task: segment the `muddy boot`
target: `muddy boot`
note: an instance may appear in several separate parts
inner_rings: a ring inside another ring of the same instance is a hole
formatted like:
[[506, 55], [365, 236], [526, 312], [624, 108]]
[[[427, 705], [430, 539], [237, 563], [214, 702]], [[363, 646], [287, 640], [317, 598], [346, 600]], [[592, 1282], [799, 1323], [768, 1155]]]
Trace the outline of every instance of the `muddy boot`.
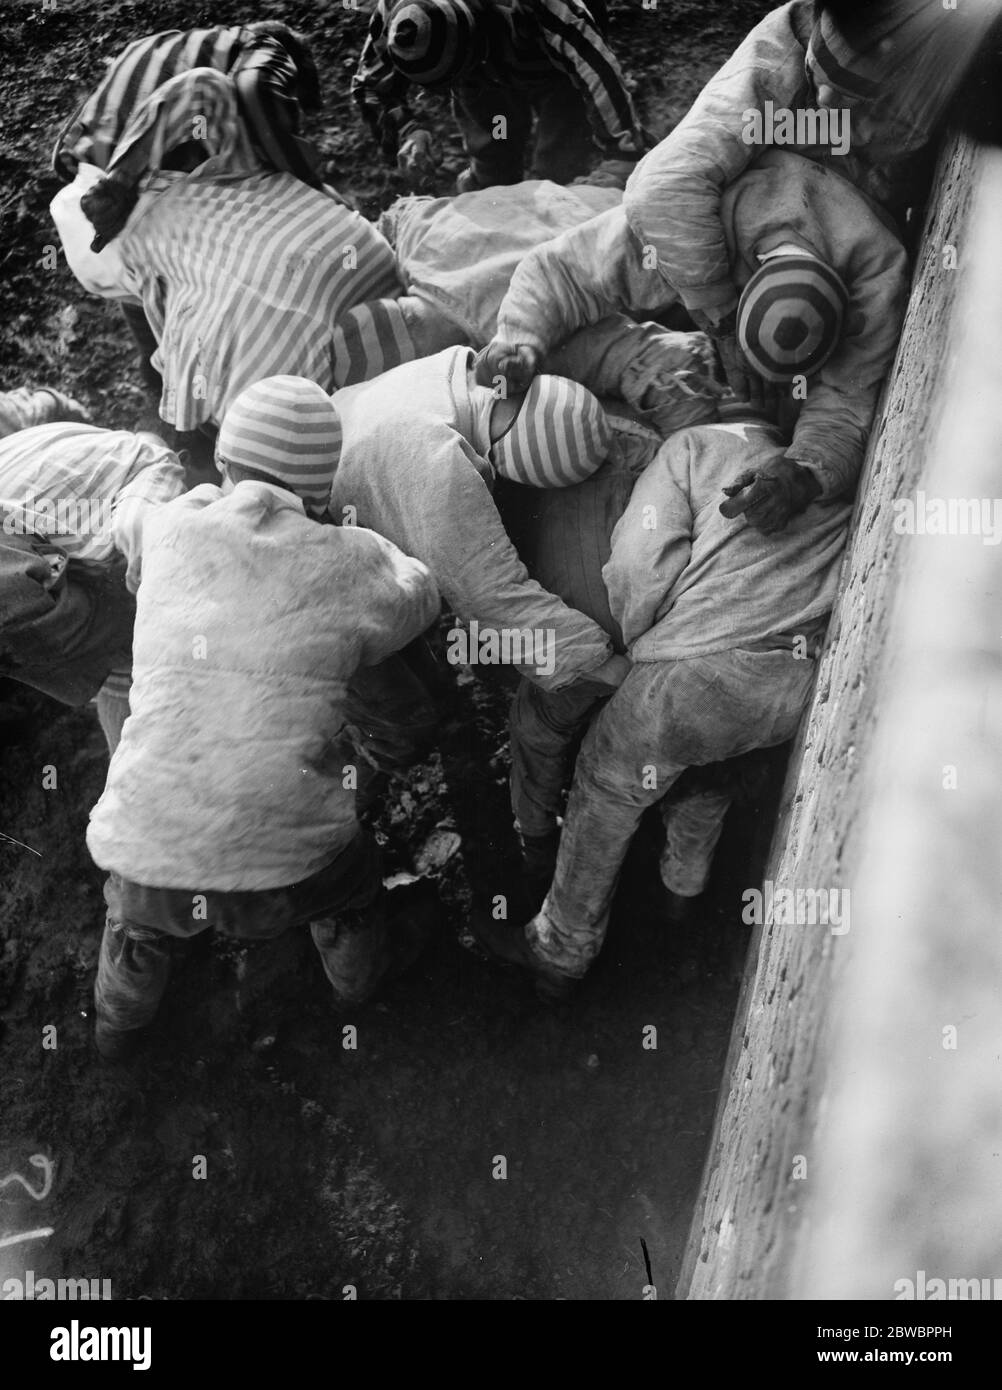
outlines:
[[95, 1045], [102, 1059], [109, 1062], [123, 1062], [131, 1059], [145, 1041], [168, 983], [173, 951], [173, 939], [160, 932], [125, 924], [108, 913], [102, 937], [94, 995], [95, 1005]]
[[497, 960], [520, 967], [531, 977], [538, 997], [545, 1002], [554, 1003], [567, 999], [575, 990], [580, 981], [553, 968], [537, 955], [526, 935], [524, 926], [513, 926], [504, 921], [498, 921], [483, 910], [473, 914], [470, 923], [472, 934], [485, 953]]
[[430, 885], [418, 884], [388, 892], [383, 889], [369, 908], [344, 911], [336, 918], [319, 919], [311, 923], [311, 933], [322, 958], [325, 971], [339, 1005], [361, 1005], [371, 999], [380, 985], [400, 975], [414, 963], [431, 940], [438, 913], [437, 895]]

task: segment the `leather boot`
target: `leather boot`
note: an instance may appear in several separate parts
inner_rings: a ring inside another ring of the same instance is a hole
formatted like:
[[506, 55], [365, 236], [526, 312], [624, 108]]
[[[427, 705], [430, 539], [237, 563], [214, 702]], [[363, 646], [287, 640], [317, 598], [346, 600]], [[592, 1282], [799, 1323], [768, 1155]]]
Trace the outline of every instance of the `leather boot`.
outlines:
[[358, 1005], [368, 1002], [381, 984], [401, 974], [415, 962], [432, 937], [437, 916], [437, 895], [431, 885], [419, 883], [388, 892], [384, 888], [368, 908], [340, 913], [337, 918], [320, 919], [311, 923], [311, 933], [323, 960], [324, 969], [339, 1005]]

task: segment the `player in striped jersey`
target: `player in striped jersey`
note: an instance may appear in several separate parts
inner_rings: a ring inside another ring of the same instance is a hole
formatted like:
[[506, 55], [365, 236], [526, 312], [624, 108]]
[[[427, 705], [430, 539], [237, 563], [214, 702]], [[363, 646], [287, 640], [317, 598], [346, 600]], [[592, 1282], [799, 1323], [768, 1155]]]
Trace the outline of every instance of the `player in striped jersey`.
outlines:
[[[635, 162], [649, 145], [616, 59], [606, 43], [590, 7], [574, 0], [377, 0], [351, 91], [386, 158], [395, 158], [415, 182], [434, 171], [430, 136], [409, 108], [407, 98], [412, 86], [451, 93], [453, 112], [460, 127], [470, 164], [457, 181], [460, 192], [521, 180], [535, 114], [536, 130], [530, 176], [564, 183], [587, 169], [597, 146], [607, 158]], [[498, 119], [505, 121], [503, 138], [497, 137]]]
[[[144, 507], [171, 500], [185, 489], [184, 469], [177, 457], [156, 435], [106, 429], [77, 422], [57, 422], [21, 430], [0, 441], [0, 509], [4, 534], [36, 534], [54, 537], [69, 558], [96, 563], [107, 561], [116, 549], [131, 561]], [[128, 578], [133, 592], [138, 585], [138, 558]]]
[[[139, 587], [141, 527], [149, 511], [184, 493], [188, 481], [179, 458], [154, 434], [107, 430], [74, 421], [23, 428], [0, 442], [0, 671], [74, 705], [96, 696], [97, 713], [112, 752], [127, 714], [132, 611], [130, 595]], [[44, 565], [54, 566], [49, 581]]]
[[90, 420], [86, 409], [74, 399], [52, 388], [37, 388], [20, 387], [7, 391], [0, 391], [0, 440], [21, 430], [56, 421], [76, 421], [85, 423]]
[[163, 375], [160, 415], [182, 433], [220, 420], [229, 402], [253, 382], [273, 375], [294, 374], [333, 390], [333, 330], [340, 315], [355, 304], [400, 292], [392, 249], [366, 219], [318, 190], [309, 189], [287, 174], [260, 173], [236, 180], [164, 175], [144, 194], [120, 240], [123, 264], [139, 279], [144, 308], [160, 344], [152, 362]]
[[[112, 62], [104, 78], [61, 131], [53, 153], [53, 170], [69, 183], [96, 169], [107, 171], [119, 153], [117, 182], [103, 191], [119, 194], [111, 210], [121, 225], [134, 203], [138, 180], [148, 167], [189, 169], [205, 158], [206, 150], [191, 139], [191, 127], [164, 118], [182, 111], [183, 103], [164, 104], [161, 94], [179, 78], [198, 69], [208, 69], [230, 77], [241, 125], [263, 165], [292, 175], [310, 186], [321, 186], [318, 154], [299, 136], [303, 114], [321, 105], [318, 75], [306, 41], [284, 24], [269, 21], [249, 25], [165, 32], [133, 42]], [[149, 362], [157, 343], [142, 308], [129, 298], [120, 305], [139, 352], [140, 373], [148, 390], [159, 393], [162, 383]], [[121, 158], [120, 143], [126, 132], [132, 132], [131, 148]], [[208, 141], [219, 143], [221, 133], [209, 123]]]
[[[343, 432], [340, 458], [330, 493], [330, 516], [337, 522], [368, 526], [427, 564], [453, 614], [462, 622], [476, 620], [481, 637], [501, 645], [486, 659], [512, 664], [543, 687], [577, 692], [581, 683], [609, 691], [623, 678], [625, 663], [613, 657], [608, 637], [595, 623], [531, 581], [506, 533], [492, 495], [496, 476], [534, 488], [567, 487], [595, 470], [606, 455], [612, 432], [598, 400], [582, 386], [554, 376], [542, 377], [540, 390], [502, 400], [473, 381], [473, 350], [457, 346], [336, 392], [334, 399]], [[525, 634], [520, 652], [504, 646], [505, 634]]]
[[[145, 177], [144, 190], [121, 231], [108, 225], [129, 283], [135, 287], [159, 346], [151, 361], [164, 380], [159, 414], [182, 433], [218, 423], [231, 400], [253, 382], [275, 375], [296, 375], [313, 380], [329, 391], [334, 388], [333, 335], [336, 322], [346, 310], [366, 300], [395, 296], [402, 290], [392, 249], [371, 223], [344, 204], [332, 190], [311, 188], [287, 173], [277, 173], [264, 165], [245, 137], [231, 81], [204, 67], [172, 80], [155, 100], [164, 104], [172, 91], [189, 113], [211, 111], [210, 154], [221, 132], [219, 151], [190, 173], [167, 171]], [[123, 136], [119, 148], [127, 153], [137, 132], [145, 130], [146, 116], [141, 112]], [[104, 185], [113, 184], [117, 160], [112, 160]], [[89, 194], [80, 203], [90, 216]]]
[[112, 62], [105, 77], [61, 131], [53, 153], [52, 168], [68, 182], [74, 178], [81, 162], [106, 170], [123, 134], [146, 101], [165, 83], [185, 71], [208, 67], [232, 77], [241, 113], [257, 151], [271, 168], [292, 174], [310, 185], [319, 185], [315, 154], [300, 137], [303, 113], [318, 109], [321, 103], [317, 70], [305, 40], [283, 24], [269, 21], [249, 25], [164, 32], [133, 42]]

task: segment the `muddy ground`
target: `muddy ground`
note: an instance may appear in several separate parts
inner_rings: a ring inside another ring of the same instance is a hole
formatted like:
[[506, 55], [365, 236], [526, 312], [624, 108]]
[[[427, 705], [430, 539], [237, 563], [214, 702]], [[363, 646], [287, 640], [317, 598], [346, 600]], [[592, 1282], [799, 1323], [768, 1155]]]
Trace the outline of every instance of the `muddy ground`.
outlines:
[[[731, 816], [719, 856], [720, 873], [697, 922], [681, 930], [664, 921], [656, 874], [657, 822], [644, 825], [624, 873], [606, 951], [578, 999], [554, 1011], [540, 1006], [522, 981], [472, 951], [466, 927], [471, 896], [504, 880], [513, 849], [506, 795], [505, 684], [461, 670], [452, 685], [440, 754], [395, 782], [378, 824], [390, 872], [424, 870], [437, 882], [441, 906], [438, 942], [416, 969], [351, 1018], [335, 1016], [308, 936], [250, 948], [200, 937], [179, 966], [149, 1056], [122, 1072], [100, 1065], [90, 1043], [92, 982], [102, 920], [101, 878], [83, 844], [87, 813], [101, 791], [107, 756], [93, 716], [7, 687], [0, 795], [0, 980], [0, 1177], [24, 1175], [0, 1188], [0, 1239], [37, 1228], [53, 1233], [0, 1249], [0, 1280], [24, 1274], [110, 1279], [115, 1297], [341, 1299], [350, 1285], [361, 1299], [636, 1299], [649, 1281], [670, 1298], [707, 1142], [748, 933], [739, 920], [738, 885], [753, 882], [768, 841], [782, 756], [760, 801]], [[239, 4], [6, 2], [0, 19], [6, 60], [0, 79], [0, 212], [2, 216], [0, 385], [55, 384], [84, 400], [99, 423], [128, 428], [147, 405], [115, 310], [85, 296], [62, 264], [44, 269], [45, 248], [57, 242], [46, 207], [57, 186], [46, 166], [56, 129], [102, 70], [102, 60], [145, 31], [257, 17], [285, 18], [314, 36], [328, 101], [312, 132], [331, 162], [331, 177], [372, 215], [403, 190], [395, 174], [379, 166], [347, 103], [348, 84], [365, 20], [340, 2]], [[646, 11], [638, 1], [612, 5], [612, 36], [652, 128], [663, 134], [768, 4], [671, 2]], [[463, 162], [443, 111], [443, 193]], [[642, 1047], [648, 1024], [657, 1027], [657, 1050]], [[357, 1028], [357, 1047], [345, 1048], [344, 1025]]]

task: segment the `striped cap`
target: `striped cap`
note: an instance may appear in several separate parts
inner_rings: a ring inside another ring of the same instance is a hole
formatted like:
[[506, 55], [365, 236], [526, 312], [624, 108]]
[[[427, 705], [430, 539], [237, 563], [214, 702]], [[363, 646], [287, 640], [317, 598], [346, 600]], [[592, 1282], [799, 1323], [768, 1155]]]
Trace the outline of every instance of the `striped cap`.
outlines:
[[606, 415], [597, 398], [583, 386], [566, 378], [544, 374], [534, 378], [508, 431], [492, 446], [489, 458], [497, 473], [513, 482], [540, 488], [559, 488], [579, 483], [596, 471], [607, 457], [612, 435]]
[[831, 85], [852, 98], [870, 99], [883, 119], [893, 117], [927, 137], [1000, 12], [998, 0], [948, 7], [943, 0], [881, 0], [881, 4], [823, 9], [813, 28], [806, 52], [806, 71], [814, 86]]
[[338, 318], [332, 334], [332, 352], [334, 383], [337, 388], [369, 380], [394, 367], [415, 360], [420, 354], [411, 336], [402, 306], [397, 299], [383, 298], [356, 305]]
[[476, 0], [403, 0], [393, 10], [389, 18], [386, 40], [388, 56], [398, 71], [412, 82], [423, 85], [447, 83], [455, 79], [480, 56], [480, 34], [477, 27]]
[[241, 392], [226, 410], [219, 432], [216, 449], [217, 460], [262, 472], [287, 486], [306, 502], [320, 508], [326, 505], [340, 456], [342, 433], [339, 416], [329, 395], [316, 383], [301, 377], [283, 375], [263, 379]]
[[823, 12], [820, 19], [815, 23], [807, 48], [806, 59], [807, 70], [815, 86], [830, 85], [854, 97], [871, 98], [879, 96], [881, 89], [879, 64], [881, 40], [870, 38], [866, 46], [871, 52], [861, 53], [858, 41], [855, 47], [848, 42], [839, 26], [827, 12]]
[[767, 260], [751, 278], [742, 292], [737, 311], [737, 341], [751, 368], [767, 381], [784, 383], [797, 374], [807, 376], [820, 369], [835, 350], [841, 338], [843, 321], [850, 301], [847, 289], [835, 271], [817, 258], [799, 255], [778, 255]]

